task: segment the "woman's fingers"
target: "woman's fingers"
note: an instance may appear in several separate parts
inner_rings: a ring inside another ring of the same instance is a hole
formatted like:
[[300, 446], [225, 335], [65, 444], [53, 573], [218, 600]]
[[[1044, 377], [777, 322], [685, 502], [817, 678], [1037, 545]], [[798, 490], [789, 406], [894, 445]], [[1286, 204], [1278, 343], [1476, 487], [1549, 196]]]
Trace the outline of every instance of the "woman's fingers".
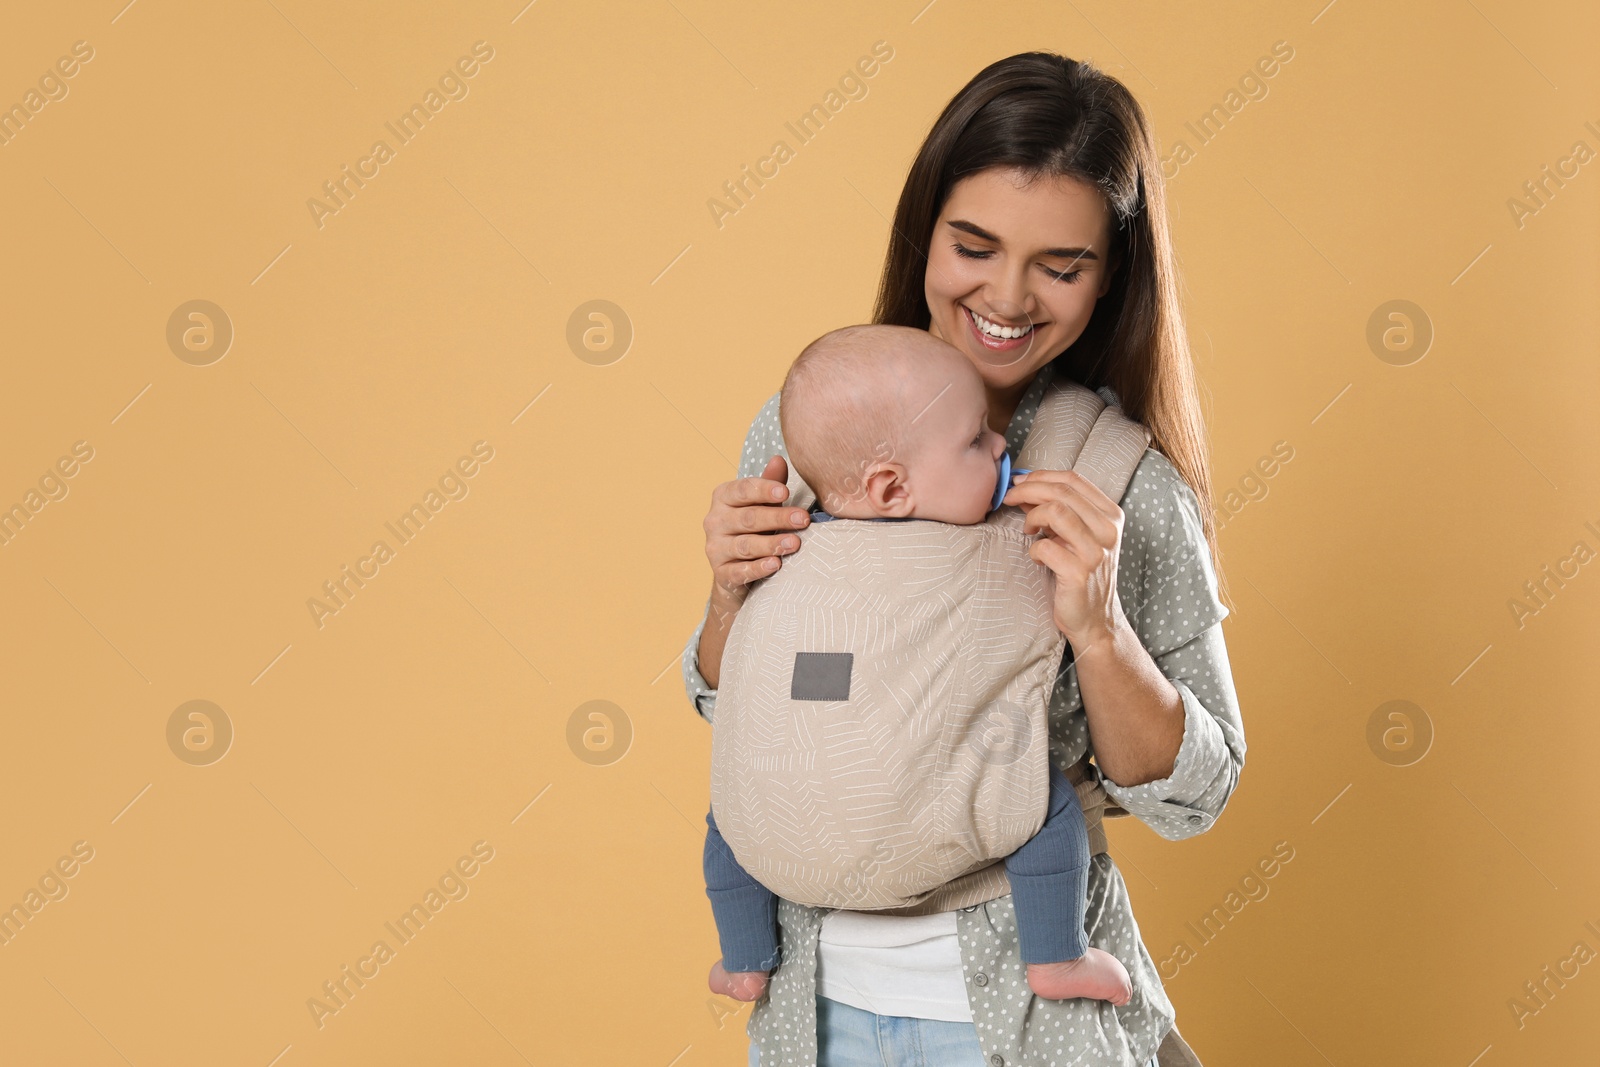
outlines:
[[788, 475], [787, 461], [780, 454], [774, 454], [769, 460], [761, 475], [765, 479], [774, 480], [782, 484], [786, 484]]
[[712, 504], [703, 524], [707, 537], [706, 551], [718, 584], [733, 592], [778, 570], [782, 556], [796, 551], [801, 546], [796, 532], [810, 523], [809, 513], [803, 508], [784, 507], [780, 502], [788, 497], [786, 464], [782, 456], [773, 456], [761, 477], [738, 478], [718, 485], [713, 492]]
[[738, 560], [727, 563], [717, 570], [718, 582], [733, 592], [740, 592], [750, 584], [773, 573], [776, 569], [777, 558], [770, 556], [755, 560]]
[[[752, 538], [742, 537], [731, 539], [736, 548], [734, 553], [713, 564], [714, 577], [718, 583], [733, 593], [742, 593], [745, 586], [775, 572], [780, 565], [782, 556], [792, 553], [799, 547], [798, 537], [790, 535], [781, 537]], [[708, 549], [708, 554], [716, 552], [725, 539], [716, 539]]]
[[1028, 534], [1047, 530], [1070, 550], [1074, 541], [1080, 539], [1089, 544], [1098, 544], [1098, 536], [1078, 510], [1058, 500], [1051, 500], [1030, 509], [1024, 521], [1023, 533]]
[[790, 531], [803, 528], [809, 523], [809, 514], [805, 509], [776, 505], [770, 501], [758, 500], [746, 505], [714, 505], [705, 523], [708, 534], [732, 536], [771, 531]]
[[707, 520], [707, 551], [715, 566], [727, 560], [755, 559], [797, 549], [799, 542], [792, 514], [797, 512], [806, 520], [802, 510], [762, 506], [715, 509]]
[[809, 513], [804, 509], [773, 504], [769, 500], [753, 505], [732, 508], [731, 527], [730, 532], [759, 532], [777, 530], [789, 530], [801, 528], [809, 521]]
[[719, 484], [713, 491], [713, 507], [744, 507], [756, 505], [772, 505], [784, 499], [787, 495], [786, 483], [766, 478], [750, 477], [733, 480]]
[[1021, 506], [1025, 503], [1037, 504], [1062, 494], [1081, 501], [1090, 509], [1112, 519], [1120, 514], [1120, 508], [1097, 486], [1082, 475], [1074, 471], [1034, 470], [1025, 476], [1023, 481], [1015, 483], [1008, 491], [1002, 502]]
[[781, 555], [796, 551], [799, 546], [799, 538], [795, 533], [762, 536], [747, 534], [732, 537], [732, 550], [731, 559], [752, 560]]
[[1103, 545], [1115, 543], [1117, 536], [1117, 521], [1102, 514], [1081, 498], [1075, 498], [1057, 487], [1049, 490], [1037, 490], [1032, 494], [1036, 499], [1030, 502], [1013, 502], [1027, 510], [1023, 527], [1024, 533], [1033, 533], [1048, 528], [1064, 540], [1070, 541], [1077, 538]]
[[1116, 543], [1122, 519], [1122, 510], [1098, 488], [1081, 475], [1071, 471], [1035, 471], [1029, 474], [1026, 481], [1009, 489], [1002, 503], [1022, 507], [1027, 513], [1023, 531], [1030, 533], [1050, 526], [1058, 536], [1069, 540], [1074, 532], [1105, 547]]
[[1030, 546], [1029, 555], [1035, 560], [1060, 576], [1067, 572], [1074, 564], [1075, 558], [1069, 549], [1063, 546], [1059, 539], [1049, 536], [1036, 539]]

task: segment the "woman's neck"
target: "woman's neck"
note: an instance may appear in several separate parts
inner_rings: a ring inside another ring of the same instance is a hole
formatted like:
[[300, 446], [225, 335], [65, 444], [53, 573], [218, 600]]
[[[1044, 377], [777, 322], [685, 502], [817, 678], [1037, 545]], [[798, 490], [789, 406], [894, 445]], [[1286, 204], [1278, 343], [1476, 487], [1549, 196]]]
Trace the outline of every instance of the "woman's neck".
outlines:
[[991, 389], [987, 390], [988, 413], [988, 423], [991, 429], [1003, 436], [1007, 434], [1009, 427], [1022, 397], [1034, 380], [1031, 376], [1028, 380], [1019, 383], [1003, 391], [998, 391]]

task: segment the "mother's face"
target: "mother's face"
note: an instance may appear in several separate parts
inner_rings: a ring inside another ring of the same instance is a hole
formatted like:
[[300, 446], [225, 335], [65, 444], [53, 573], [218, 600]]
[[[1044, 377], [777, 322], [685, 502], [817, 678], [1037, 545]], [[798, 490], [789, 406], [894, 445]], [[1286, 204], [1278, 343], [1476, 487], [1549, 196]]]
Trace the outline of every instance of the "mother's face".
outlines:
[[1070, 346], [1084, 331], [1098, 298], [1108, 291], [1116, 264], [1109, 261], [1110, 209], [1105, 197], [1091, 185], [1073, 179], [1041, 177], [1025, 185], [1021, 171], [996, 167], [968, 177], [955, 184], [935, 224], [925, 277], [925, 296], [931, 314], [930, 332], [961, 350], [975, 365], [989, 390], [1005, 394], [1032, 380], [1038, 370]]

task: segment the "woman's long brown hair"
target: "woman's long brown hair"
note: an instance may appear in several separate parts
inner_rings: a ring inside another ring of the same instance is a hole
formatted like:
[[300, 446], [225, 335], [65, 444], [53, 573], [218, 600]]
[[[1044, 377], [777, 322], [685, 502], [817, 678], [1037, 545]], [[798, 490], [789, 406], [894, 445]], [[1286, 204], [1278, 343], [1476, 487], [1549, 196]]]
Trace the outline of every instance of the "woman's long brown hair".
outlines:
[[1029, 52], [1002, 59], [983, 69], [951, 100], [932, 127], [912, 165], [896, 210], [873, 321], [928, 329], [931, 315], [925, 299], [925, 274], [933, 228], [955, 183], [989, 168], [1017, 169], [1033, 177], [1068, 177], [1098, 188], [1110, 205], [1113, 224], [1111, 258], [1117, 265], [1109, 290], [1099, 301], [1081, 336], [1055, 360], [1058, 372], [1092, 389], [1110, 386], [1127, 414], [1152, 430], [1153, 446], [1167, 458], [1196, 494], [1214, 571], [1226, 603], [1226, 590], [1215, 526], [1208, 443], [1179, 296], [1179, 281], [1169, 232], [1163, 180], [1153, 135], [1141, 107], [1121, 82], [1085, 63], [1047, 52]]

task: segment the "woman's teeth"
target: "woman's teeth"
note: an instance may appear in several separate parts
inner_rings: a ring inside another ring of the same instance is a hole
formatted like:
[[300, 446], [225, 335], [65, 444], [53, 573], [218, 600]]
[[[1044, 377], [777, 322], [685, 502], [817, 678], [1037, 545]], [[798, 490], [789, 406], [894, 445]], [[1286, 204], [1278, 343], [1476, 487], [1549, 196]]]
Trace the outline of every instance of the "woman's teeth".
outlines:
[[1035, 329], [1033, 324], [1023, 327], [1009, 327], [992, 322], [968, 308], [969, 313], [980, 332], [996, 339], [1004, 340], [1020, 338]]

